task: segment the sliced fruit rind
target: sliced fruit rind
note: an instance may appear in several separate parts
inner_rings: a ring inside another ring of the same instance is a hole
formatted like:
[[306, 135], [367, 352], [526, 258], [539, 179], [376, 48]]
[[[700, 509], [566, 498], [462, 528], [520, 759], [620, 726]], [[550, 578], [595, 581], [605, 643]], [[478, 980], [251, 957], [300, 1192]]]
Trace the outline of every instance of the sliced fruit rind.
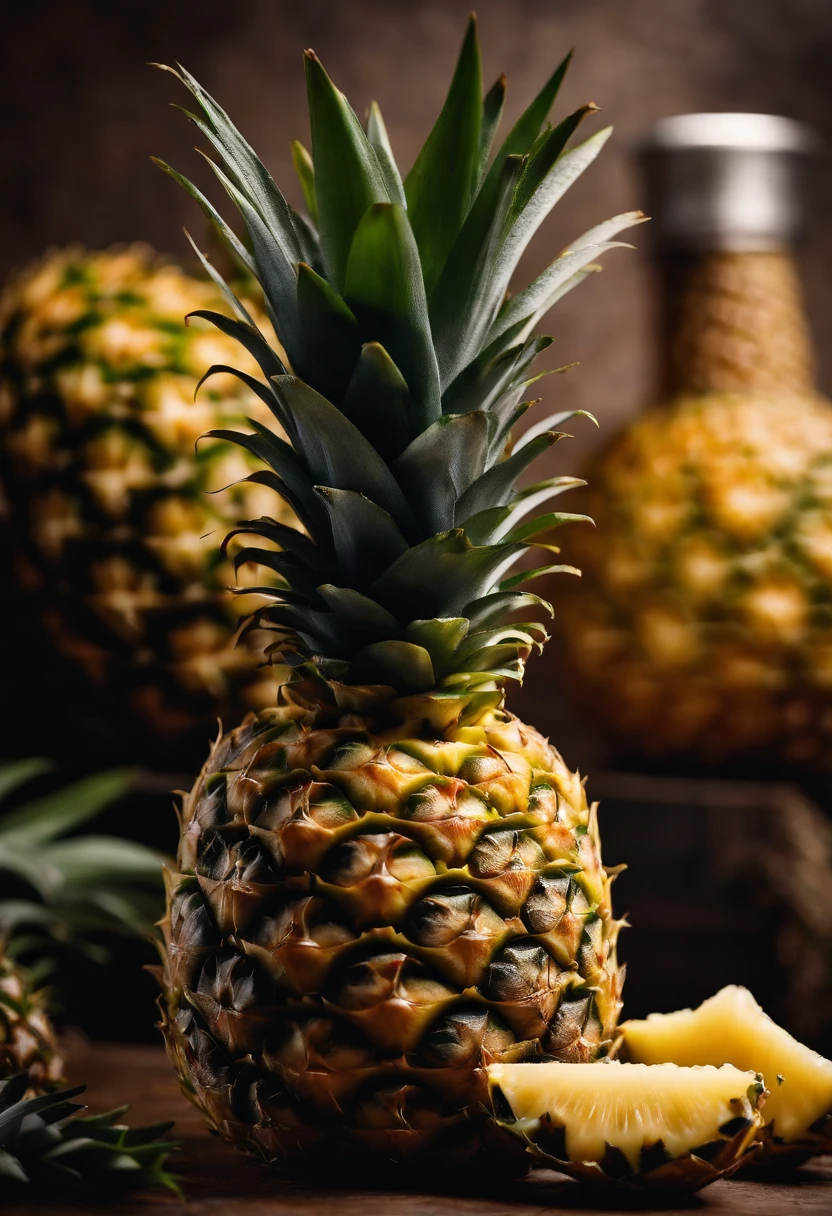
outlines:
[[762, 1151], [755, 1162], [755, 1166], [766, 1166], [776, 1170], [787, 1170], [798, 1167], [814, 1157], [832, 1154], [832, 1112], [828, 1112], [814, 1123], [800, 1136], [790, 1141], [776, 1135], [776, 1123], [766, 1124], [758, 1132], [758, 1140]]
[[[567, 1124], [546, 1114], [536, 1118], [518, 1118], [497, 1078], [498, 1068], [493, 1074], [489, 1076], [489, 1089], [493, 1115], [501, 1129], [520, 1140], [536, 1166], [553, 1169], [580, 1181], [600, 1186], [696, 1192], [714, 1181], [727, 1177], [763, 1153], [763, 1146], [758, 1137], [763, 1124], [761, 1109], [767, 1093], [762, 1077], [758, 1075], [745, 1093], [729, 1101], [736, 1114], [717, 1128], [714, 1138], [674, 1157], [660, 1140], [645, 1141], [641, 1149], [637, 1168], [620, 1148], [608, 1143], [600, 1160], [574, 1160], [567, 1151]], [[607, 1068], [604, 1063], [579, 1067]]]

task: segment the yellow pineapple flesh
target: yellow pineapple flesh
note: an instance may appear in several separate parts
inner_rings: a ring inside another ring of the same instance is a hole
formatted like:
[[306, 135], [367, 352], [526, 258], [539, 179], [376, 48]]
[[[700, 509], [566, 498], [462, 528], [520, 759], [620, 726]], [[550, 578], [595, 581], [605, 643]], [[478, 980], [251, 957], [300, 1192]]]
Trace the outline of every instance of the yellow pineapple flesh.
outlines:
[[770, 1091], [764, 1111], [766, 1130], [764, 1142], [772, 1152], [779, 1147], [791, 1150], [793, 1156], [827, 1152], [832, 1146], [832, 1063], [802, 1044], [767, 1016], [747, 989], [729, 985], [694, 1009], [687, 1009], [668, 1014], [651, 1014], [647, 1019], [627, 1021], [622, 1028], [624, 1035], [623, 1053], [628, 1060], [649, 1064], [669, 1062], [684, 1066], [729, 1064], [761, 1072]]
[[487, 1068], [496, 1113], [507, 1128], [523, 1136], [538, 1164], [550, 1164], [588, 1180], [644, 1186], [673, 1184], [695, 1190], [736, 1167], [752, 1148], [756, 1131], [763, 1122], [759, 1111], [766, 1094], [758, 1074], [729, 1066], [688, 1068], [666, 1063], [654, 1066], [607, 1061], [594, 1065], [559, 1063], [494, 1063]]

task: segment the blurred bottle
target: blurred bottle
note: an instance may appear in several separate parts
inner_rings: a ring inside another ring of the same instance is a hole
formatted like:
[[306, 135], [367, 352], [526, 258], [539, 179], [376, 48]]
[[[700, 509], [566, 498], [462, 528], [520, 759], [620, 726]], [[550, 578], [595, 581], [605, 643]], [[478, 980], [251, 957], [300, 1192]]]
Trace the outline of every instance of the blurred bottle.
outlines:
[[641, 154], [652, 230], [664, 289], [662, 318], [663, 398], [692, 394], [755, 393], [778, 397], [814, 392], [813, 355], [792, 249], [803, 227], [803, 177], [813, 138], [800, 124], [770, 115], [740, 114], [688, 114], [663, 120], [655, 127]]
[[792, 250], [802, 222], [803, 174], [815, 141], [802, 126], [784, 118], [750, 114], [694, 114], [665, 119], [655, 127], [641, 153], [661, 272], [662, 404], [646, 411], [594, 461], [587, 475], [591, 487], [582, 506], [597, 520], [597, 531], [570, 538], [567, 557], [585, 572], [560, 611], [572, 688], [626, 754], [668, 761], [786, 763], [828, 766], [832, 763], [832, 407], [815, 391], [812, 346]]

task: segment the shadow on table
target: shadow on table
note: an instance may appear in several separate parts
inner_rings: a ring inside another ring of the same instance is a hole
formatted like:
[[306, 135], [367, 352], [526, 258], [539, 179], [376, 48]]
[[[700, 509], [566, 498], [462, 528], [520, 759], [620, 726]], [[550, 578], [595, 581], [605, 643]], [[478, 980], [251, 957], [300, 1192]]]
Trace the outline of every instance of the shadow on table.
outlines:
[[[527, 1216], [545, 1211], [619, 1213], [660, 1211], [666, 1216], [709, 1211], [740, 1216], [745, 1213], [763, 1216], [771, 1212], [784, 1213], [802, 1205], [796, 1192], [829, 1185], [829, 1171], [818, 1172], [811, 1166], [762, 1183], [743, 1180], [723, 1181], [692, 1195], [669, 1192], [643, 1192], [588, 1187], [553, 1171], [536, 1170], [521, 1179], [455, 1177], [449, 1172], [422, 1173], [410, 1179], [368, 1178], [365, 1170], [328, 1177], [326, 1171], [271, 1169], [241, 1157], [231, 1163], [219, 1144], [215, 1169], [205, 1162], [204, 1146], [194, 1176], [188, 1167], [186, 1148], [181, 1173], [186, 1197], [198, 1203], [200, 1198], [280, 1198], [281, 1205], [291, 1205], [294, 1196], [308, 1213], [385, 1213], [397, 1211], [400, 1216], [468, 1215], [504, 1216], [510, 1204], [511, 1216]], [[771, 1208], [760, 1206], [763, 1196], [771, 1201]]]

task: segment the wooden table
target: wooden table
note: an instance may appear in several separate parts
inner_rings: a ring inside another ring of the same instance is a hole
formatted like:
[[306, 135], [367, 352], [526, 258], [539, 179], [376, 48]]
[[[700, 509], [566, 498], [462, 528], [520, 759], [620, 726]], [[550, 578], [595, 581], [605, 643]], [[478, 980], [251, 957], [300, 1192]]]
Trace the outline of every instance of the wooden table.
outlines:
[[109, 1216], [222, 1216], [518, 1216], [541, 1216], [555, 1212], [601, 1212], [611, 1216], [631, 1211], [659, 1211], [668, 1216], [686, 1216], [690, 1213], [742, 1216], [832, 1215], [832, 1157], [808, 1166], [789, 1182], [722, 1181], [668, 1208], [654, 1199], [600, 1194], [553, 1173], [539, 1171], [522, 1181], [483, 1195], [433, 1189], [428, 1193], [359, 1187], [340, 1188], [314, 1179], [277, 1175], [207, 1133], [196, 1111], [181, 1097], [161, 1047], [101, 1045], [76, 1054], [72, 1080], [82, 1074], [90, 1082], [87, 1097], [93, 1111], [131, 1102], [130, 1120], [135, 1124], [176, 1118], [175, 1135], [184, 1144], [173, 1165], [181, 1176], [188, 1203], [158, 1192], [128, 1198], [119, 1204], [36, 1200], [3, 1208], [4, 1216], [24, 1216], [105, 1213]]

